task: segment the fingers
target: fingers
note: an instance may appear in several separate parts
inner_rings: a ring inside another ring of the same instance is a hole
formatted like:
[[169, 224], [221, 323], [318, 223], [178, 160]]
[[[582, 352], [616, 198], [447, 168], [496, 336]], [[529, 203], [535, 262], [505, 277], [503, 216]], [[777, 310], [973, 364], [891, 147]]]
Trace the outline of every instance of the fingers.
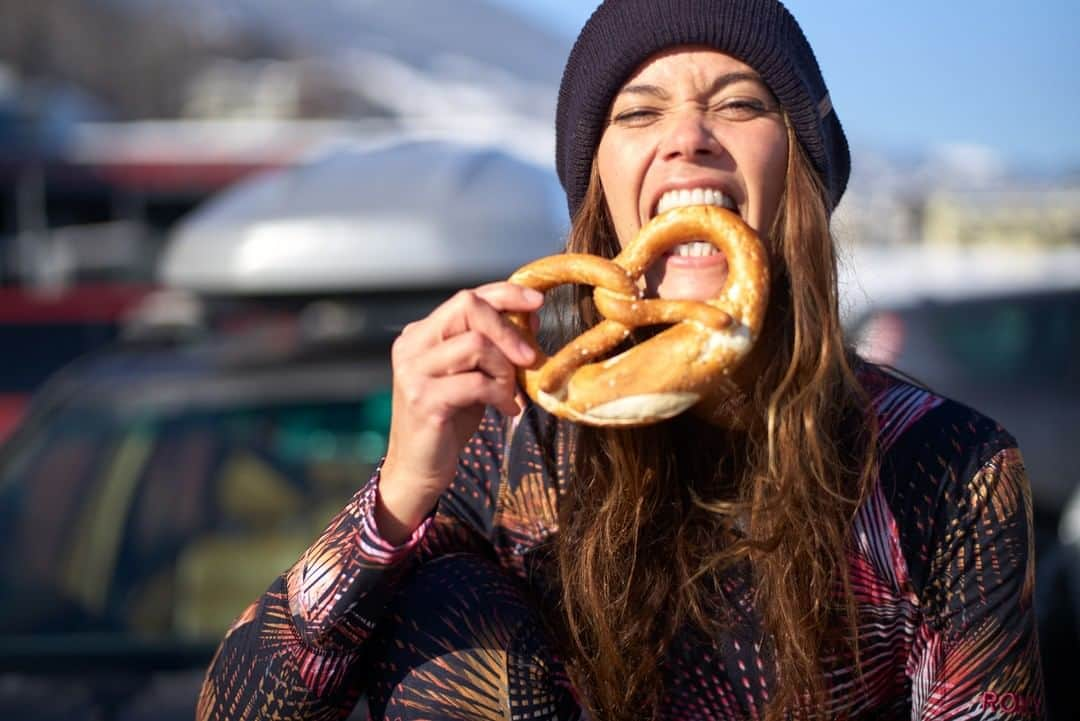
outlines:
[[499, 380], [494, 380], [480, 371], [476, 371], [432, 380], [432, 392], [446, 403], [449, 408], [464, 408], [472, 406], [492, 406], [508, 417], [516, 416], [521, 410], [513, 381], [508, 384]]
[[536, 311], [542, 304], [545, 296], [538, 290], [507, 282], [497, 282], [475, 288], [474, 293], [498, 311]]
[[505, 414], [514, 415], [520, 411], [516, 380], [517, 366], [529, 366], [535, 359], [535, 350], [504, 316], [504, 312], [528, 313], [532, 317], [543, 303], [543, 293], [502, 281], [458, 293], [425, 318], [407, 325], [393, 345], [392, 354], [396, 382], [402, 401], [418, 416], [448, 417], [457, 411], [477, 405], [493, 405]]
[[[455, 415], [467, 410], [493, 406], [506, 416], [516, 416], [521, 409], [514, 386], [491, 378], [480, 370], [440, 377], [426, 377], [421, 381], [405, 385], [396, 391], [400, 396], [401, 407], [405, 410], [410, 418], [422, 419], [429, 418], [435, 419], [440, 423], [451, 420]], [[476, 428], [471, 428], [466, 438]]]
[[470, 398], [474, 402], [481, 401], [495, 405], [504, 412], [516, 414], [519, 409], [514, 401], [516, 386], [516, 367], [494, 344], [489, 338], [476, 331], [469, 331], [458, 335], [437, 346], [417, 362], [417, 370], [424, 376], [435, 378], [455, 377], [477, 373], [488, 381], [482, 388], [466, 386], [483, 397]]
[[425, 353], [448, 339], [474, 331], [487, 338], [497, 349], [514, 363], [525, 367], [533, 362], [535, 354], [532, 348], [502, 313], [507, 311], [530, 312], [537, 310], [543, 302], [543, 295], [537, 291], [508, 283], [501, 282], [459, 292], [425, 319], [406, 327], [395, 346], [399, 355], [410, 356], [417, 353]]
[[453, 337], [433, 348], [417, 360], [416, 369], [423, 374], [435, 377], [442, 377], [477, 370], [493, 379], [514, 381], [516, 368], [506, 355], [499, 350], [490, 339], [477, 331], [469, 331]]
[[516, 398], [516, 379], [515, 366], [485, 337], [474, 330], [447, 340], [411, 362], [399, 375], [402, 399], [416, 416], [446, 419], [459, 410], [479, 405], [493, 405], [506, 415], [515, 415], [521, 410]]

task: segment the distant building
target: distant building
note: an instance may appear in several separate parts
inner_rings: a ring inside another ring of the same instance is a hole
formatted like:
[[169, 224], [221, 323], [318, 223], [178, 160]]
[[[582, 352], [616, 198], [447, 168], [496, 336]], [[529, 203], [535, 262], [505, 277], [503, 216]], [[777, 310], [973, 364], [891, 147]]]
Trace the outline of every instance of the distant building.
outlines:
[[923, 217], [922, 236], [926, 243], [948, 245], [1003, 244], [1029, 246], [1051, 246], [1080, 245], [1080, 185], [1071, 187], [1043, 187], [975, 190], [941, 190], [933, 192], [927, 197]]
[[889, 187], [875, 188], [864, 187], [849, 190], [842, 200], [833, 217], [833, 230], [836, 237], [845, 245], [888, 246], [917, 242], [921, 229], [921, 218], [922, 206], [921, 199]]

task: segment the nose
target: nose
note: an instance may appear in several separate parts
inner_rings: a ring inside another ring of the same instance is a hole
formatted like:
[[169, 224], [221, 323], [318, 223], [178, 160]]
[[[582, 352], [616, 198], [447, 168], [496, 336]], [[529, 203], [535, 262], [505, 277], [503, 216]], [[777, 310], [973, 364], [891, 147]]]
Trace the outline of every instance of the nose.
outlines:
[[661, 144], [661, 156], [665, 159], [693, 159], [697, 157], [717, 154], [721, 149], [721, 145], [705, 112], [696, 107], [681, 110], [672, 117]]

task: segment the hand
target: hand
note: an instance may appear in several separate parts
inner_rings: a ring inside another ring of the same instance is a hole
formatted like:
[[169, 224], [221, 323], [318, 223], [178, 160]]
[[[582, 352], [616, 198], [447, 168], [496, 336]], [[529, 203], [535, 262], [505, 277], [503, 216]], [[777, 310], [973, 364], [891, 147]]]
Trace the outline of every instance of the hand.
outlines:
[[393, 387], [392, 417], [387, 455], [382, 468], [376, 519], [381, 534], [391, 543], [402, 543], [423, 519], [455, 476], [459, 454], [478, 426], [487, 404], [510, 416], [520, 412], [516, 379], [517, 366], [530, 366], [536, 354], [501, 313], [537, 311], [543, 302], [542, 293], [503, 281], [460, 292], [423, 319], [406, 326], [392, 347]]

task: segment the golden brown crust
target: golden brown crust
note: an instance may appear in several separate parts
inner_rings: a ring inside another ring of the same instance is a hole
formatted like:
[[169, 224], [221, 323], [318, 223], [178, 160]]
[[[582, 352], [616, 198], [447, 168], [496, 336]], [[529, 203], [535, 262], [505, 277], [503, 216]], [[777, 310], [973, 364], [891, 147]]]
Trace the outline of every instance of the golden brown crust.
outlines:
[[[556, 415], [590, 425], [628, 426], [649, 424], [677, 414], [732, 384], [727, 378], [758, 338], [768, 301], [768, 265], [766, 253], [755, 232], [731, 211], [709, 206], [675, 208], [652, 219], [613, 261], [585, 254], [566, 254], [546, 257], [525, 266], [511, 275], [509, 281], [544, 291], [566, 282], [593, 285], [597, 309], [606, 319], [572, 341], [550, 359], [540, 351], [526, 317], [517, 313], [509, 316], [538, 353], [535, 364], [519, 373], [522, 386], [534, 401]], [[718, 296], [707, 301], [642, 299], [637, 284], [644, 271], [670, 249], [689, 240], [707, 240], [723, 253], [728, 264], [728, 277]], [[609, 360], [594, 362], [625, 340], [634, 327], [673, 322], [670, 328]]]

